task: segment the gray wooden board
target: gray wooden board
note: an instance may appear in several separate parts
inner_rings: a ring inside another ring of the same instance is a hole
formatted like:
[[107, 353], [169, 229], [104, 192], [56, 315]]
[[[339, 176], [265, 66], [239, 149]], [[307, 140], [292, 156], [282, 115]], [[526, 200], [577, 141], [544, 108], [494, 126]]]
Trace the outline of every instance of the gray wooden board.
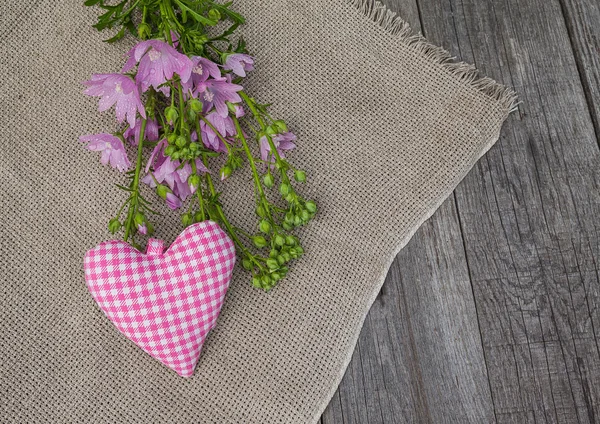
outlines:
[[597, 222], [600, 215], [598, 127], [600, 112], [600, 2], [594, 0], [388, 0], [384, 2], [435, 44], [442, 45], [460, 59], [475, 64], [481, 72], [517, 89], [522, 103], [503, 128], [501, 139], [468, 175], [455, 192], [420, 230], [396, 259], [381, 292], [367, 318], [351, 362], [339, 388], [322, 418], [322, 423], [486, 422], [513, 423], [600, 423], [600, 286], [599, 273], [600, 247]]

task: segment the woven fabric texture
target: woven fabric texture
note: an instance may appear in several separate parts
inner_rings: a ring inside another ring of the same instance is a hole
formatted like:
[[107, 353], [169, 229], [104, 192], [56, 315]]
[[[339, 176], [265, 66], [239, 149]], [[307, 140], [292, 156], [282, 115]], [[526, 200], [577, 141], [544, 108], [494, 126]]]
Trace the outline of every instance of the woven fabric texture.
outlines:
[[149, 239], [146, 254], [140, 252], [124, 241], [112, 240], [104, 242], [87, 252], [84, 259], [85, 280], [92, 295], [100, 307], [120, 331], [146, 352], [182, 376], [187, 377], [192, 375], [207, 335], [216, 323], [230, 280], [235, 261], [235, 248], [233, 242], [215, 222], [207, 221], [188, 226], [164, 254], [163, 241], [155, 239]]
[[[81, 94], [83, 81], [95, 72], [118, 71], [132, 40], [111, 46], [100, 41], [108, 36], [90, 28], [99, 11], [83, 7], [79, 0], [11, 2], [0, 0], [0, 86], [0, 176], [2, 183], [0, 263], [0, 422], [65, 422], [140, 423], [189, 422], [212, 423], [316, 423], [344, 374], [364, 319], [381, 286], [393, 257], [496, 140], [514, 101], [512, 93], [488, 79], [477, 79], [471, 66], [448, 63], [448, 54], [413, 35], [405, 24], [376, 3], [345, 0], [238, 0], [235, 7], [248, 18], [242, 30], [258, 66], [247, 82], [247, 90], [263, 103], [273, 102], [272, 114], [285, 119], [300, 141], [290, 160], [306, 169], [309, 180], [304, 192], [320, 206], [316, 220], [300, 231], [306, 254], [294, 264], [289, 276], [268, 294], [251, 287], [246, 273], [237, 265], [219, 320], [206, 341], [193, 378], [183, 379], [163, 366], [121, 335], [98, 308], [85, 286], [82, 259], [86, 251], [107, 238], [106, 224], [124, 199], [113, 183], [123, 183], [123, 175], [104, 166], [77, 141], [80, 135], [115, 129], [113, 113], [97, 114], [97, 102]], [[222, 201], [235, 225], [251, 229], [254, 224], [251, 184], [247, 173], [236, 173], [226, 181]], [[164, 210], [155, 235], [170, 244], [181, 230], [177, 214]]]

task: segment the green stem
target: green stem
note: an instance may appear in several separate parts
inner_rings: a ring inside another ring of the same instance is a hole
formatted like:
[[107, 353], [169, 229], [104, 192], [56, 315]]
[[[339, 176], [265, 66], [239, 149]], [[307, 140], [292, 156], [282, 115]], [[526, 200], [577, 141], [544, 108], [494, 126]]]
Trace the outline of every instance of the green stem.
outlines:
[[144, 138], [147, 120], [146, 119], [142, 119], [137, 153], [136, 166], [134, 178], [130, 187], [132, 190], [132, 198], [129, 206], [128, 213], [125, 223], [126, 225], [124, 237], [124, 241], [128, 242], [133, 220], [133, 218], [137, 210], [138, 206], [139, 186], [140, 174], [142, 166], [142, 158]]
[[[202, 221], [206, 220], [206, 218], [204, 208], [204, 204], [202, 194], [201, 186], [199, 185], [196, 190], [199, 206], [199, 210], [201, 215]], [[195, 175], [197, 174], [197, 170], [196, 163], [194, 159], [190, 160], [193, 173]]]
[[264, 207], [269, 219], [273, 224], [273, 220], [271, 216], [269, 205], [266, 198], [254, 160], [253, 156], [250, 150], [247, 142], [243, 134], [240, 124], [238, 120], [235, 116], [231, 116], [233, 121], [236, 129], [237, 134], [242, 143], [245, 152], [251, 167], [252, 172], [254, 181], [259, 194], [260, 200]]

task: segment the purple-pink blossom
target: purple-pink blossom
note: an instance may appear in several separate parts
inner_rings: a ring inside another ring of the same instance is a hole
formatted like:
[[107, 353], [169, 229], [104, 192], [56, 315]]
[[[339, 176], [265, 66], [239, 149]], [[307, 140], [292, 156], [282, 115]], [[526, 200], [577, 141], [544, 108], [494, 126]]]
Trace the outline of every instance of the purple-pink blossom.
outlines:
[[250, 55], [238, 53], [234, 53], [236, 54], [231, 54], [226, 57], [223, 67], [226, 70], [230, 70], [237, 75], [242, 77], [246, 77], [246, 71], [252, 71], [254, 68], [254, 59]]
[[221, 73], [217, 64], [205, 58], [197, 56], [191, 58], [193, 68], [192, 66], [191, 78], [186, 82], [181, 85], [186, 92], [191, 91], [200, 84], [206, 81], [210, 77], [215, 78], [221, 78]]
[[[130, 126], [123, 134], [124, 138], [130, 141], [130, 144], [137, 145], [139, 141], [142, 119], [138, 118], [136, 121], [134, 127]], [[157, 141], [159, 137], [159, 127], [155, 119], [148, 119], [146, 123], [144, 138], [149, 141]]]
[[144, 235], [148, 234], [147, 233], [147, 226], [145, 222], [144, 223], [138, 224], [137, 227], [138, 232]]
[[101, 151], [101, 157], [100, 161], [104, 165], [108, 164], [122, 172], [128, 169], [131, 164], [127, 156], [122, 140], [114, 135], [105, 133], [100, 134], [80, 136], [80, 142], [88, 142], [87, 148], [92, 151]]
[[100, 96], [99, 107], [99, 111], [104, 111], [116, 104], [115, 112], [118, 121], [122, 122], [126, 119], [130, 126], [134, 126], [137, 112], [144, 118], [146, 117], [144, 107], [141, 101], [138, 89], [134, 81], [127, 76], [116, 73], [111, 74], [93, 74], [90, 80], [83, 82], [84, 85], [88, 86], [84, 93], [91, 96]]
[[227, 78], [214, 78], [198, 84], [196, 93], [199, 94], [199, 98], [203, 104], [203, 113], [207, 114], [214, 107], [219, 115], [224, 118], [228, 116], [228, 110], [226, 102], [236, 103], [241, 102], [241, 98], [236, 92], [243, 90], [242, 86], [229, 82]]
[[174, 47], [163, 41], [153, 39], [140, 42], [128, 52], [129, 58], [123, 67], [122, 72], [129, 72], [139, 61], [138, 71], [136, 77], [136, 81], [144, 93], [151, 85], [156, 90], [161, 91], [165, 96], [169, 96], [170, 90], [168, 86], [160, 86], [168, 80], [172, 79], [174, 72], [179, 75], [182, 83], [187, 83], [191, 76], [193, 65], [192, 61], [185, 55], [177, 51]]
[[[235, 126], [231, 118], [227, 116], [223, 117], [216, 112], [212, 112], [206, 116], [206, 120], [210, 122], [215, 129], [224, 137], [227, 137], [236, 134]], [[202, 135], [201, 133], [203, 143], [206, 147], [218, 152], [226, 152], [227, 149], [223, 142], [213, 130], [206, 122], [202, 121], [200, 122]]]
[[[293, 143], [297, 138], [292, 132], [286, 132], [281, 134], [276, 134], [272, 136], [272, 141], [280, 156], [283, 158], [285, 157], [284, 152], [291, 150], [295, 148], [295, 144]], [[264, 161], [268, 161], [273, 162], [275, 161], [274, 155], [272, 154], [270, 145], [266, 136], [260, 137], [259, 143], [261, 159]]]

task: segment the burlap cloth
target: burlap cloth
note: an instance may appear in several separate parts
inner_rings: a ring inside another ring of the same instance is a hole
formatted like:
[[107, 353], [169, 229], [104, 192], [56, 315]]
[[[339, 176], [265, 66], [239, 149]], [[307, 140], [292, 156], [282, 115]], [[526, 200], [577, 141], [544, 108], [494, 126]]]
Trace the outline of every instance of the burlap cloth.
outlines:
[[[90, 28], [99, 11], [83, 7], [80, 1], [39, 0], [23, 2], [1, 0], [0, 43], [0, 185], [1, 189], [0, 342], [0, 422], [207, 423], [311, 423], [318, 420], [344, 373], [366, 314], [378, 292], [394, 256], [499, 136], [500, 127], [514, 101], [513, 94], [487, 79], [477, 79], [470, 66], [449, 64], [447, 54], [411, 34], [405, 24], [376, 5], [338, 0], [238, 0], [237, 7], [248, 19], [243, 31], [259, 66], [248, 82], [248, 90], [263, 102], [274, 102], [273, 113], [287, 120], [300, 139], [292, 160], [306, 169], [309, 179], [305, 192], [321, 206], [317, 219], [301, 232], [307, 254], [293, 266], [290, 276], [268, 294], [252, 288], [242, 267], [237, 268], [220, 320], [208, 340], [193, 378], [183, 379], [140, 350], [116, 330], [93, 301], [84, 284], [82, 262], [83, 253], [107, 237], [106, 222], [118, 208], [124, 194], [113, 187], [124, 180], [120, 173], [100, 165], [96, 154], [85, 151], [77, 136], [114, 128], [112, 113], [98, 115], [96, 100], [84, 97], [80, 83], [93, 73], [119, 70], [128, 42], [111, 46], [100, 41], [108, 36]], [[250, 186], [242, 175], [228, 181], [223, 200], [235, 224], [249, 226], [254, 222]], [[181, 229], [178, 214], [167, 212], [157, 225], [158, 235], [170, 243]]]

